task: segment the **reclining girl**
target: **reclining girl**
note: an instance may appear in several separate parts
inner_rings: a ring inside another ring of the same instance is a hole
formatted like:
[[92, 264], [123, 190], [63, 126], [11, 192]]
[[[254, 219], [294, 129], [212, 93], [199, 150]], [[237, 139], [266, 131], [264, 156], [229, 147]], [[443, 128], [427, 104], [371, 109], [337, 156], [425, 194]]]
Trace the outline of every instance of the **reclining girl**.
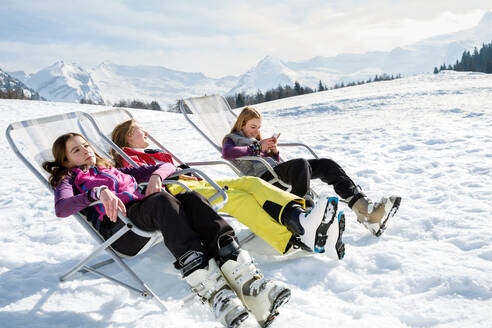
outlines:
[[[298, 246], [309, 251], [326, 252], [331, 258], [340, 259], [344, 256], [344, 245], [342, 241], [342, 236], [344, 228], [344, 216], [336, 217], [336, 210], [330, 213], [330, 205], [328, 197], [321, 197], [318, 203], [308, 215], [302, 207], [304, 203], [303, 199], [279, 189], [256, 177], [243, 177], [234, 179], [220, 180], [215, 182], [222, 187], [227, 186], [228, 203], [220, 210], [236, 218], [278, 251], [283, 254], [289, 250], [291, 246]], [[116, 126], [112, 133], [112, 140], [117, 145], [139, 165], [150, 165], [158, 163], [165, 163], [175, 169], [170, 155], [161, 151], [146, 149], [149, 145], [147, 132], [134, 120], [129, 120]], [[190, 188], [206, 197], [210, 197], [215, 192], [214, 188], [204, 181], [186, 179], [181, 181]], [[114, 151], [113, 156], [117, 166], [130, 167], [129, 163]], [[179, 193], [183, 188], [175, 184], [167, 187], [172, 194]]]
[[241, 170], [245, 174], [259, 177], [267, 181], [273, 179], [272, 175], [260, 161], [242, 161], [236, 159], [245, 156], [261, 156], [271, 165], [281, 180], [291, 184], [292, 188], [291, 192], [303, 198], [310, 189], [310, 180], [319, 178], [324, 182], [333, 186], [336, 193], [348, 202], [348, 205], [356, 215], [358, 221], [364, 225], [374, 236], [380, 236], [385, 229], [386, 221], [396, 213], [402, 198], [397, 196], [384, 197], [379, 201], [374, 203], [368, 198], [338, 164], [331, 159], [307, 159], [299, 158], [279, 163], [279, 152], [277, 148], [277, 137], [263, 139], [260, 132], [261, 124], [261, 114], [252, 107], [245, 107], [241, 112], [229, 134], [224, 137], [222, 148], [222, 157], [235, 163]]
[[[176, 260], [174, 264], [190, 287], [203, 301], [208, 303], [214, 313], [217, 320], [227, 327], [236, 327], [248, 317], [250, 311], [262, 326], [268, 326], [278, 314], [278, 307], [290, 299], [290, 290], [271, 280], [266, 280], [247, 252], [238, 246], [233, 229], [211, 208], [207, 200], [197, 192], [185, 192], [173, 196], [162, 189], [162, 180], [166, 179], [175, 169], [163, 164], [134, 168], [115, 169], [109, 160], [101, 158], [93, 149], [84, 137], [75, 133], [68, 133], [57, 138], [52, 147], [54, 161], [43, 162], [43, 168], [50, 173], [49, 182], [55, 189], [55, 212], [58, 217], [66, 217], [83, 210], [88, 219], [106, 240], [120, 229], [124, 224], [118, 217], [118, 210], [128, 216], [137, 227], [146, 231], [160, 231], [164, 238], [164, 243]], [[146, 243], [148, 239], [129, 231], [111, 245], [116, 251], [128, 255], [135, 255]], [[137, 186], [139, 182], [149, 182], [144, 195]], [[92, 207], [87, 207], [93, 202], [99, 200], [103, 203]]]

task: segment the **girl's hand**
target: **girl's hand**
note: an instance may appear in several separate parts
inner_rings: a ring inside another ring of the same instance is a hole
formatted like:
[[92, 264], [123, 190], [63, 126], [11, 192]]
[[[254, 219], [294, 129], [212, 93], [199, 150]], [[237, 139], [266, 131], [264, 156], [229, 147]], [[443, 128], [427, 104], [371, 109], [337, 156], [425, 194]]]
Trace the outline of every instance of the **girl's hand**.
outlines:
[[146, 197], [154, 193], [159, 192], [162, 190], [162, 180], [160, 176], [156, 174], [153, 175], [152, 174], [148, 182], [145, 195]]
[[275, 146], [276, 148], [276, 139], [272, 137], [265, 139], [263, 139], [260, 141], [261, 151], [264, 152], [268, 151], [272, 146]]
[[126, 210], [125, 206], [121, 200], [111, 191], [107, 188], [103, 188], [100, 193], [100, 200], [102, 201], [107, 217], [113, 222], [117, 222], [118, 213], [118, 209], [121, 210], [124, 215], [126, 215]]

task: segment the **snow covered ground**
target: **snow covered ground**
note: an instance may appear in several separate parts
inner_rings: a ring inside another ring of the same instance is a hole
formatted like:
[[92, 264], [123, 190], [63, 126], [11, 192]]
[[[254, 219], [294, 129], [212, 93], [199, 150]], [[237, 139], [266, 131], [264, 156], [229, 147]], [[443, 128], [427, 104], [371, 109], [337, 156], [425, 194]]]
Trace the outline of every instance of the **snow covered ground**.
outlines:
[[[302, 140], [315, 147], [318, 154], [337, 160], [373, 199], [396, 192], [404, 198], [401, 208], [380, 240], [370, 236], [346, 207], [341, 208], [347, 213], [346, 254], [344, 261], [333, 261], [322, 255], [303, 255], [296, 253], [282, 258], [257, 237], [246, 246], [257, 260], [267, 276], [283, 281], [292, 289], [292, 300], [283, 307], [274, 327], [491, 327], [492, 300], [492, 74], [448, 72], [436, 75], [423, 75], [306, 95], [255, 106], [264, 113], [263, 135], [281, 131], [281, 141]], [[206, 307], [196, 302], [179, 309], [177, 300], [188, 295], [185, 284], [171, 265], [172, 258], [162, 245], [156, 246], [143, 256], [130, 260], [130, 264], [166, 302], [171, 310], [165, 314], [152, 302], [111, 283], [90, 275], [60, 283], [57, 276], [77, 262], [91, 247], [89, 238], [73, 219], [59, 219], [54, 216], [52, 197], [10, 150], [2, 133], [0, 141], [0, 174], [1, 178], [0, 207], [0, 327], [219, 327]], [[179, 114], [133, 110], [134, 116], [183, 160], [216, 159], [219, 154], [195, 132]], [[105, 109], [100, 106], [13, 100], [0, 100], [0, 126], [3, 132], [10, 122], [74, 110], [95, 111]], [[216, 178], [232, 173], [214, 169], [207, 171]], [[317, 191], [332, 191], [331, 187], [315, 182]], [[106, 272], [120, 275], [114, 266]], [[307, 155], [299, 151], [292, 156]]]

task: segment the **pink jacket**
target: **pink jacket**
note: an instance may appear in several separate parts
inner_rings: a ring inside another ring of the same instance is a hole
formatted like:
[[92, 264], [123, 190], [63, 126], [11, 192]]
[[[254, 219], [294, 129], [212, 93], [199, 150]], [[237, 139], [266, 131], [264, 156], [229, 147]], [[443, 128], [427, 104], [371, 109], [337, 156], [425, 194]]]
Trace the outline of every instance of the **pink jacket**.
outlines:
[[[168, 163], [158, 165], [135, 168], [120, 169], [95, 167], [91, 168], [85, 172], [77, 168], [72, 169], [69, 175], [65, 177], [55, 189], [55, 214], [59, 217], [66, 217], [84, 209], [92, 202], [96, 200], [94, 188], [105, 185], [118, 196], [125, 204], [132, 200], [144, 198], [144, 195], [139, 192], [137, 187], [137, 183], [147, 182], [152, 174], [157, 174], [164, 180], [175, 171], [175, 167]], [[101, 220], [104, 213], [103, 206], [96, 206]]]

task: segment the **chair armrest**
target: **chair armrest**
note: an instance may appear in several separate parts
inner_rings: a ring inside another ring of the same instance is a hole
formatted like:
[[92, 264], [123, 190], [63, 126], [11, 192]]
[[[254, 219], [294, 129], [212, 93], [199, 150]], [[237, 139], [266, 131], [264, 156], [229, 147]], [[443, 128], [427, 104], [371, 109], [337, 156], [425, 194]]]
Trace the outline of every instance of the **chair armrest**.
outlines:
[[290, 185], [284, 182], [279, 178], [277, 173], [274, 170], [270, 164], [263, 158], [259, 156], [244, 156], [235, 159], [233, 160], [248, 161], [257, 161], [263, 164], [264, 166], [268, 171], [274, 178], [273, 180], [269, 181], [269, 183], [273, 183], [272, 184], [277, 182], [283, 186], [290, 189]]
[[[118, 218], [120, 218], [125, 224], [128, 228], [138, 235], [142, 236], [143, 237], [151, 238], [155, 232], [151, 232], [142, 230], [135, 226], [131, 219], [126, 216], [119, 210], [118, 211]], [[102, 204], [102, 201], [98, 200], [98, 201], [93, 202], [87, 207], [90, 207], [98, 204]]]
[[234, 166], [230, 163], [225, 161], [203, 161], [199, 162], [189, 162], [185, 163], [186, 165], [191, 166], [199, 166], [218, 165], [225, 165], [227, 166], [236, 173], [237, 176], [242, 176], [243, 174]]
[[277, 146], [282, 147], [303, 147], [307, 149], [314, 157], [315, 159], [319, 159], [319, 158], [312, 148], [311, 148], [305, 144], [301, 143], [278, 143]]

